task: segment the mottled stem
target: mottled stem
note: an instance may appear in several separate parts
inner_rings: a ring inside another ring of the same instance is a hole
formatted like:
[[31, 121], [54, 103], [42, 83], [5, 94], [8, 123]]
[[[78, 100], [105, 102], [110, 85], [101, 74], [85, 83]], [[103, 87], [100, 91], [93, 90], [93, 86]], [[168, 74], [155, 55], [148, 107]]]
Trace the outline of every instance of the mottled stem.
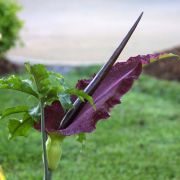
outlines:
[[52, 180], [52, 172], [53, 171], [49, 170], [49, 180]]
[[51, 180], [49, 179], [48, 164], [47, 159], [46, 144], [46, 140], [47, 138], [45, 130], [45, 126], [44, 111], [44, 103], [42, 99], [40, 103], [41, 103], [41, 125], [42, 141], [43, 156], [44, 172], [44, 180]]

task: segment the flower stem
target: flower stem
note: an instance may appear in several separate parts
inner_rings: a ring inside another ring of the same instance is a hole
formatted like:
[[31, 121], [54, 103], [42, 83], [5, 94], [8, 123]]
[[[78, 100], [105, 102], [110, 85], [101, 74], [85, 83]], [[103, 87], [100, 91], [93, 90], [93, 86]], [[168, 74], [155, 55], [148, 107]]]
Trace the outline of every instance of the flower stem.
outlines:
[[43, 156], [44, 172], [44, 180], [49, 180], [48, 164], [47, 159], [46, 144], [46, 140], [47, 138], [45, 130], [45, 126], [44, 111], [44, 104], [43, 100], [40, 101], [41, 105], [41, 125], [42, 141]]
[[53, 171], [49, 170], [49, 180], [52, 180], [52, 172]]

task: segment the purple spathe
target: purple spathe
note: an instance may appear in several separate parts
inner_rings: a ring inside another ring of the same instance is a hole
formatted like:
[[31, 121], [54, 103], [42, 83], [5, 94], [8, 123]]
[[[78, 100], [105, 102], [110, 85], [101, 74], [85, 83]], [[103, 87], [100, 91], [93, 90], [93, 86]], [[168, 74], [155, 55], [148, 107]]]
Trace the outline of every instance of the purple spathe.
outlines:
[[[103, 119], [107, 119], [110, 115], [109, 114], [111, 108], [117, 104], [120, 104], [120, 100], [122, 96], [130, 90], [132, 86], [134, 81], [138, 78], [142, 71], [142, 64], [150, 64], [151, 59], [155, 59], [158, 60], [161, 54], [153, 54], [155, 55], [138, 56], [129, 58], [126, 62], [120, 62], [116, 63], [106, 75], [105, 77], [96, 89], [92, 95], [94, 102], [96, 106], [96, 111], [89, 103], [85, 103], [81, 110], [77, 114], [70, 125], [64, 129], [59, 129], [58, 127], [65, 114], [61, 105], [59, 101], [54, 101], [51, 106], [46, 106], [44, 110], [45, 112], [45, 124], [47, 132], [52, 132], [60, 134], [66, 136], [82, 133], [82, 132], [87, 133], [92, 132], [96, 128], [96, 124], [99, 120]], [[79, 80], [76, 86], [79, 89], [84, 89], [89, 84], [91, 80]], [[33, 126], [40, 131], [40, 121]]]

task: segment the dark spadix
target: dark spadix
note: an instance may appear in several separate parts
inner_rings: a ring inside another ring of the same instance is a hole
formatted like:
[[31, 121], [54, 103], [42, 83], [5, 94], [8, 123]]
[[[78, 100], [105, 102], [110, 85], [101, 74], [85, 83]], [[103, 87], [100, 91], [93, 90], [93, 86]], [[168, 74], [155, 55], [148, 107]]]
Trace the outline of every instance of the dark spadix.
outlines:
[[[110, 58], [107, 62], [100, 70], [92, 80], [88, 86], [84, 89], [84, 93], [85, 92], [90, 95], [95, 91], [97, 87], [104, 78], [105, 76], [109, 71], [113, 65], [116, 61], [123, 50], [137, 26], [143, 14], [143, 12], [142, 12], [136, 21], [127, 34], [116, 50], [114, 52]], [[75, 115], [77, 114], [84, 104], [85, 103], [79, 100], [81, 99], [78, 99], [74, 102], [73, 107], [73, 108], [68, 111], [65, 115], [63, 119], [60, 124], [60, 127], [58, 128], [62, 129], [66, 128], [72, 122]]]

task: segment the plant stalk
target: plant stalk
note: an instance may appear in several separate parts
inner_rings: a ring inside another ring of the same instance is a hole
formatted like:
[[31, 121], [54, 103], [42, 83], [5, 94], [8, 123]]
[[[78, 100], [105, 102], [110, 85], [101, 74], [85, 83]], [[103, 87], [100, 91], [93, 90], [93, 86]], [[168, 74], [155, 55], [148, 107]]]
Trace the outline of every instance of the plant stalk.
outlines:
[[42, 99], [40, 103], [41, 103], [41, 126], [42, 142], [43, 156], [44, 172], [44, 180], [50, 180], [49, 177], [48, 164], [47, 157], [46, 146], [46, 142], [47, 136], [45, 130], [45, 126], [44, 111], [44, 103]]
[[52, 172], [53, 171], [49, 170], [49, 180], [52, 180]]

